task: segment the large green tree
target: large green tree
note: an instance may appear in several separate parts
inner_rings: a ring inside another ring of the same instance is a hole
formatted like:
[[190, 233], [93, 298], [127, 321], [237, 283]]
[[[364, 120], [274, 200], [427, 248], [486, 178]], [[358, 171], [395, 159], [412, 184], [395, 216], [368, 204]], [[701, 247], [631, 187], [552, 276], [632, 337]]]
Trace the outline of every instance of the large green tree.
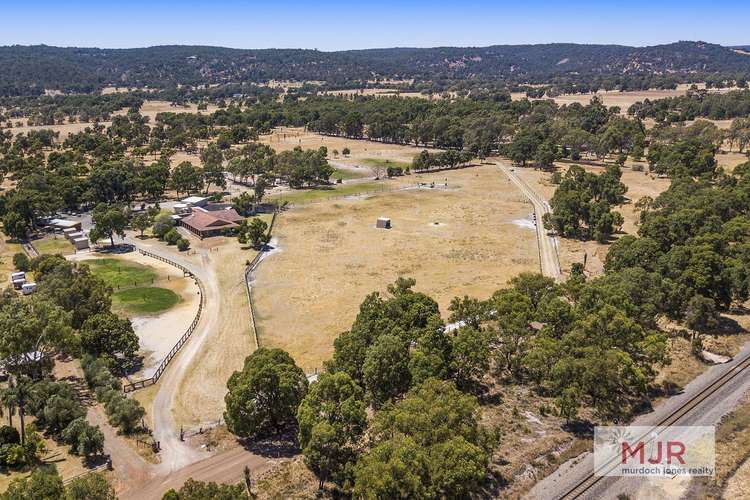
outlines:
[[276, 431], [295, 421], [298, 406], [307, 392], [308, 383], [304, 373], [294, 362], [288, 353], [280, 349], [260, 348], [246, 358], [242, 371], [234, 371], [227, 384], [229, 391], [225, 398], [226, 406], [224, 417], [229, 430], [238, 436], [247, 437], [263, 436]]

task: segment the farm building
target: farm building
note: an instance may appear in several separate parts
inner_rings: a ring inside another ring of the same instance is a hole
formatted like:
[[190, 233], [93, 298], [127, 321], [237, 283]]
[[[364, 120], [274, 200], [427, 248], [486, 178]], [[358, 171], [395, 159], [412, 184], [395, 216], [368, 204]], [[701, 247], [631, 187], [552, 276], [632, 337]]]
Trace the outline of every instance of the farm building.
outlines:
[[36, 289], [37, 287], [36, 283], [31, 282], [33, 283], [27, 283], [23, 284], [21, 288], [23, 295], [29, 295], [33, 293]]
[[49, 226], [54, 230], [63, 231], [70, 229], [74, 229], [77, 231], [81, 231], [81, 222], [67, 219], [53, 219], [49, 222]]
[[207, 197], [191, 196], [181, 200], [181, 204], [185, 205], [188, 207], [205, 207], [208, 203], [209, 199]]
[[238, 228], [240, 222], [244, 219], [233, 209], [208, 210], [200, 207], [196, 207], [191, 214], [181, 219], [179, 224], [198, 236], [202, 238], [218, 235], [227, 230]]
[[76, 250], [81, 250], [88, 249], [90, 246], [89, 240], [86, 236], [82, 236], [72, 240], [72, 244], [73, 244]]

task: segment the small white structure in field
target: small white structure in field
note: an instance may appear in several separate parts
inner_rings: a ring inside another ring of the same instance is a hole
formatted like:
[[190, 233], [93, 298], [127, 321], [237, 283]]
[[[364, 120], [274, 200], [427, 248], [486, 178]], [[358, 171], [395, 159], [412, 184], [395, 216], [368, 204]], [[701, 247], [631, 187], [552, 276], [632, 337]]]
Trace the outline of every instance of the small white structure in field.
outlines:
[[81, 236], [81, 237], [73, 239], [72, 242], [76, 250], [81, 250], [88, 249], [90, 246], [89, 240], [86, 236]]
[[26, 279], [24, 278], [18, 278], [12, 280], [13, 287], [18, 290], [22, 288], [22, 286], [26, 283]]
[[391, 227], [391, 218], [381, 217], [379, 219], [378, 217], [376, 224], [376, 228], [390, 229]]
[[29, 295], [33, 293], [36, 289], [37, 286], [36, 283], [31, 282], [33, 283], [29, 283], [23, 284], [21, 288], [23, 295]]
[[15, 272], [11, 274], [11, 281], [17, 280], [18, 279], [25, 279], [25, 272], [22, 272], [18, 271], [20, 272]]

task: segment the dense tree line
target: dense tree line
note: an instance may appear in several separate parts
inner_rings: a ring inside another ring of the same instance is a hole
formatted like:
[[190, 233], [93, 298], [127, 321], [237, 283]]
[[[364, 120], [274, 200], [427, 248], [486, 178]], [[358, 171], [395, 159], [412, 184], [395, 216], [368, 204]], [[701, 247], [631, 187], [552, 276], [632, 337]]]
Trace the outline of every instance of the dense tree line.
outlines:
[[39, 95], [50, 89], [88, 93], [110, 83], [132, 87], [173, 88], [179, 84], [198, 87], [206, 84], [260, 82], [272, 80], [323, 81], [332, 85], [349, 87], [363, 85], [374, 78], [387, 79], [414, 79], [418, 82], [439, 82], [445, 80], [505, 81], [515, 83], [547, 83], [556, 78], [566, 82], [589, 84], [594, 77], [605, 77], [634, 86], [638, 77], [669, 73], [671, 77], [683, 81], [693, 81], [710, 76], [722, 81], [730, 74], [750, 74], [750, 61], [728, 48], [702, 42], [680, 42], [672, 44], [640, 48], [611, 45], [546, 44], [479, 47], [399, 48], [328, 52], [292, 49], [244, 50], [215, 47], [171, 46], [129, 49], [62, 48], [45, 46], [16, 46], [0, 48], [0, 63], [5, 70], [0, 81], [0, 95]]
[[[634, 104], [628, 109], [628, 113], [642, 119], [647, 118], [653, 118], [658, 121], [679, 122], [704, 118], [719, 120], [750, 116], [750, 90], [735, 90], [724, 93], [713, 93], [703, 90], [690, 90], [686, 95], [682, 96], [653, 100], [648, 99]], [[746, 80], [743, 85], [747, 86]]]

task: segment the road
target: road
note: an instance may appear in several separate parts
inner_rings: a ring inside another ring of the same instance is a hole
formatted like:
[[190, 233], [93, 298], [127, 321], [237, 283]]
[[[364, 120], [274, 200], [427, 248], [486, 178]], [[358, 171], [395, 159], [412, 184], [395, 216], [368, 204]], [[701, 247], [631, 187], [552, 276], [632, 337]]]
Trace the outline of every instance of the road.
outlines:
[[[628, 478], [604, 477], [580, 498], [591, 499], [615, 499], [622, 493], [630, 498], [681, 498], [686, 492], [689, 480], [685, 478], [662, 479]], [[717, 425], [723, 416], [730, 412], [750, 388], [749, 370], [745, 370], [671, 424], [683, 426], [692, 425]], [[683, 393], [669, 398], [655, 408], [652, 412], [641, 416], [634, 420], [630, 425], [653, 426], [679, 411], [681, 407], [699, 394], [719, 378], [732, 372], [745, 357], [750, 355], [750, 345], [746, 345], [736, 357], [729, 363], [714, 366], [688, 384], [684, 389]], [[552, 474], [535, 485], [526, 498], [533, 499], [558, 499], [593, 473], [593, 454], [587, 453], [562, 465]]]
[[[185, 480], [191, 477], [198, 480], [226, 482], [235, 482], [242, 479], [244, 467], [248, 465], [255, 474], [265, 471], [273, 465], [275, 458], [256, 454], [239, 446], [214, 455], [194, 448], [181, 440], [172, 412], [175, 397], [191, 363], [216, 327], [220, 312], [220, 300], [210, 300], [220, 296], [218, 281], [211, 264], [211, 254], [206, 251], [202, 252], [200, 265], [162, 248], [157, 244], [129, 238], [125, 238], [123, 242], [135, 245], [179, 264], [190, 270], [202, 283], [207, 297], [199, 324], [187, 343], [173, 360], [159, 381], [159, 388], [153, 404], [154, 439], [160, 442], [160, 463], [155, 465], [147, 463], [135, 453], [113, 433], [106, 436], [106, 448], [112, 459], [113, 468], [124, 486], [119, 497], [125, 499], [160, 499], [165, 491], [171, 488], [179, 488]], [[103, 416], [95, 413], [89, 417], [101, 424], [106, 423]]]
[[516, 175], [513, 168], [499, 162], [499, 167], [529, 200], [534, 207], [536, 218], [535, 222], [538, 242], [541, 271], [543, 275], [554, 278], [558, 282], [562, 281], [562, 274], [559, 259], [559, 246], [556, 236], [544, 229], [542, 221], [544, 214], [552, 212], [550, 204], [538, 194], [522, 179]]

